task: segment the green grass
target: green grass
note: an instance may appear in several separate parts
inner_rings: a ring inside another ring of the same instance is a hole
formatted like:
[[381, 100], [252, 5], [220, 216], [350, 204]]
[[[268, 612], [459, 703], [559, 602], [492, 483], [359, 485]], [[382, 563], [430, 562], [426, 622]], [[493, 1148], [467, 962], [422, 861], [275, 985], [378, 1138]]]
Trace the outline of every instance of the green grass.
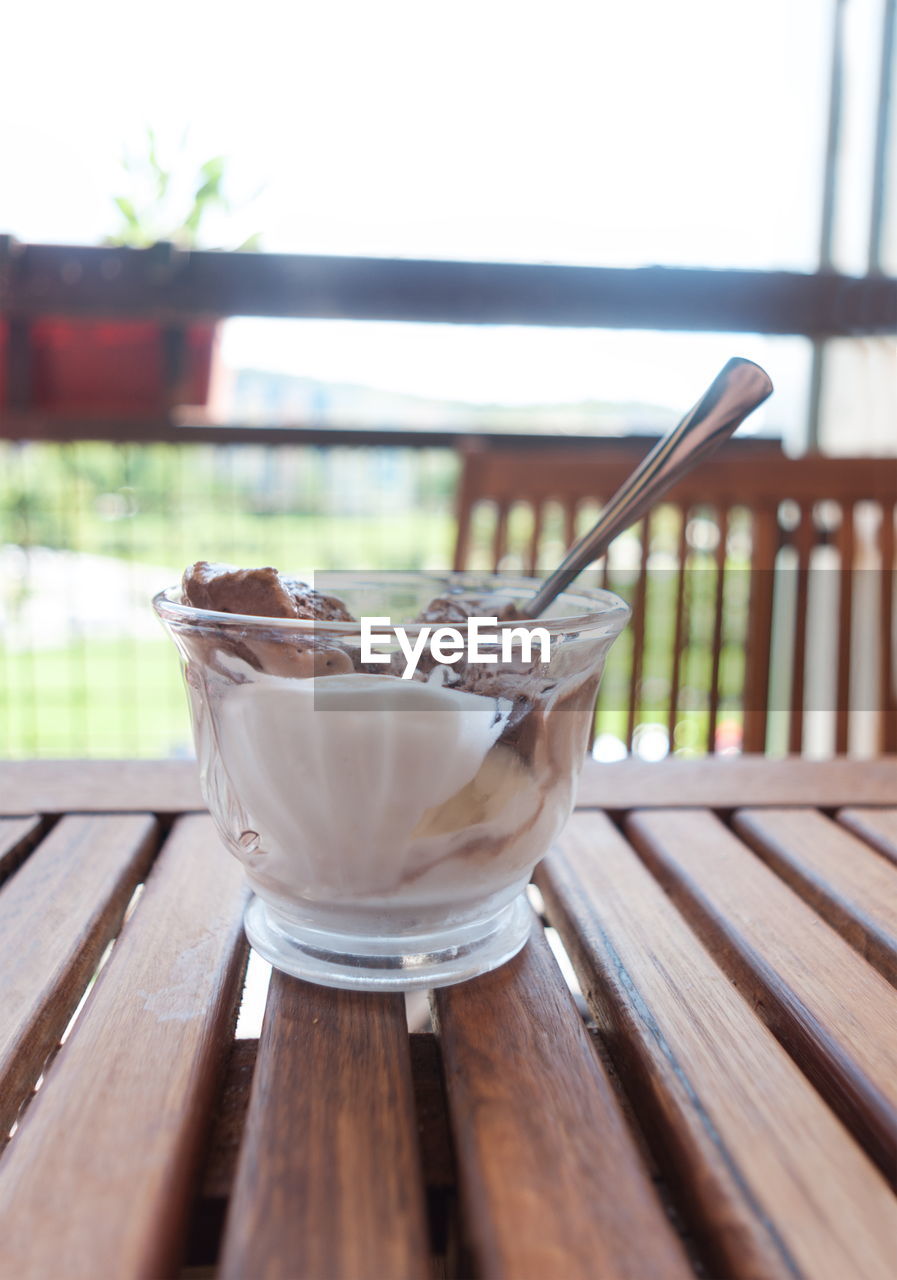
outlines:
[[446, 568], [450, 564], [453, 541], [453, 519], [447, 511], [397, 511], [392, 517], [305, 515], [263, 517], [244, 512], [232, 514], [211, 510], [197, 513], [181, 523], [153, 514], [115, 523], [93, 521], [84, 524], [70, 541], [46, 539], [39, 545], [120, 559], [132, 563], [179, 568], [198, 559], [218, 560], [243, 565], [273, 564], [288, 571], [309, 571], [331, 569], [401, 569]]
[[[63, 550], [104, 557], [149, 570], [140, 580], [162, 586], [195, 559], [221, 560], [243, 565], [273, 564], [287, 571], [307, 573], [332, 569], [440, 569], [450, 565], [454, 534], [451, 506], [458, 461], [449, 453], [279, 447], [275, 449], [113, 445], [94, 443], [16, 445], [0, 442], [0, 544]], [[0, 641], [0, 752], [13, 756], [157, 756], [187, 750], [191, 741], [175, 651], [160, 629], [158, 641], [119, 639], [79, 642], [62, 620], [59, 645], [24, 652]], [[10, 619], [11, 629], [34, 588], [19, 577], [22, 562], [10, 561], [12, 572], [0, 584], [0, 615]], [[80, 562], [78, 590], [89, 589], [90, 563]]]
[[121, 756], [158, 757], [192, 751], [185, 696], [176, 651], [162, 633], [158, 640], [102, 642], [14, 654], [0, 647], [0, 751], [12, 757]]
[[260, 516], [245, 512], [232, 514], [211, 510], [194, 514], [178, 526], [162, 515], [146, 515], [132, 521], [107, 524], [92, 522], [79, 532], [77, 550], [155, 566], [182, 566], [198, 558], [248, 565], [271, 563], [288, 571], [309, 571], [329, 569], [398, 569], [445, 568], [450, 563], [454, 524], [448, 511], [398, 511], [388, 521], [381, 517], [367, 516], [342, 517], [321, 515]]
[[[158, 641], [126, 639], [72, 643], [17, 653], [0, 644], [0, 752], [9, 756], [164, 756], [190, 749], [189, 726], [176, 652], [161, 632]], [[399, 512], [388, 522], [376, 517], [288, 516], [268, 518], [243, 514], [209, 513], [191, 520], [176, 538], [160, 516], [141, 516], [124, 532], [117, 526], [92, 521], [80, 531], [77, 550], [177, 572], [194, 558], [221, 559], [244, 565], [269, 563], [299, 570], [339, 568], [444, 568], [449, 563], [453, 524], [447, 511]]]
[[288, 570], [445, 567], [450, 561], [453, 539], [452, 502], [458, 461], [449, 453], [371, 450], [235, 447], [217, 449], [201, 446], [115, 446], [97, 443], [0, 445], [0, 542], [71, 549], [158, 565], [179, 566], [202, 557], [248, 564], [270, 561]]

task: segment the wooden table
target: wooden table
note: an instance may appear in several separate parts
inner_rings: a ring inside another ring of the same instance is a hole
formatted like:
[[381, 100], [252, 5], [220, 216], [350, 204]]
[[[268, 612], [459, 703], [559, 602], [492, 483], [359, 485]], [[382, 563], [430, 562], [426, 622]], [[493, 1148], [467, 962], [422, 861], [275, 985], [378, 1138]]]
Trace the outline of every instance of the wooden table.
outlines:
[[738, 760], [588, 767], [577, 812], [537, 877], [546, 914], [574, 963], [592, 1015], [583, 1017], [537, 921], [532, 943], [502, 971], [436, 994], [433, 1032], [408, 1035], [403, 997], [333, 992], [274, 975], [260, 1042], [232, 1038], [245, 964], [240, 867], [218, 845], [189, 764], [19, 763], [0, 766], [0, 1109], [3, 1132], [17, 1126], [0, 1162], [0, 1275], [16, 1279], [199, 1276], [388, 1280], [444, 1275], [549, 1280], [671, 1280], [695, 1276], [822, 1280], [894, 1280], [897, 1259], [897, 758], [864, 763]]

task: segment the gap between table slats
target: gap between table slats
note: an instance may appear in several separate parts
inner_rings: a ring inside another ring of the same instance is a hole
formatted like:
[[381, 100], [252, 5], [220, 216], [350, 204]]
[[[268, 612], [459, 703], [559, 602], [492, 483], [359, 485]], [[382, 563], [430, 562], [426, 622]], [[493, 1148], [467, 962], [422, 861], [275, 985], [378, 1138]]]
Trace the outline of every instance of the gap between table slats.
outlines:
[[870, 1153], [889, 1180], [897, 1179], [897, 992], [712, 814], [702, 810], [661, 810], [631, 814], [625, 828], [636, 847], [696, 931], [799, 1065]]
[[6, 880], [24, 858], [41, 836], [45, 824], [39, 815], [29, 815], [21, 817], [0, 817], [0, 883]]
[[887, 1280], [893, 1275], [893, 1244], [897, 1234], [897, 1202], [883, 1178], [721, 970], [632, 849], [604, 814], [574, 814], [560, 841], [560, 851], [548, 858], [536, 874], [553, 924], [559, 929], [618, 1071], [685, 1218], [700, 1240], [711, 1274], [741, 1279], [803, 1276], [806, 1280], [842, 1280], [846, 1275]]
[[897, 867], [863, 842], [814, 809], [766, 809], [741, 811], [733, 816], [734, 829], [757, 854], [891, 983], [897, 986]]
[[435, 993], [435, 1005], [462, 1202], [478, 1275], [484, 1280], [505, 1277], [527, 1280], [663, 1276], [665, 1280], [692, 1278], [692, 1269], [666, 1216], [605, 1071], [598, 1058], [540, 928], [521, 954], [497, 971]]
[[95, 1280], [99, 1276], [126, 1276], [134, 1280], [154, 1280], [176, 1272], [195, 1173], [200, 1159], [221, 1062], [232, 1037], [246, 954], [241, 918], [244, 895], [241, 867], [224, 852], [207, 816], [178, 820], [149, 877], [144, 891], [68, 1040], [0, 1163], [0, 1275], [26, 1280], [57, 1274], [64, 1259], [66, 1280]]
[[57, 1044], [92, 975], [108, 942], [116, 935], [134, 889], [145, 874], [156, 848], [157, 823], [148, 815], [94, 817], [78, 815], [63, 818], [0, 889], [0, 972], [3, 976], [3, 999], [0, 1005], [0, 1135], [4, 1138]]
[[346, 1280], [377, 1276], [397, 1280], [418, 1280], [429, 1273], [429, 1254], [404, 1001], [402, 995], [377, 995], [317, 987], [275, 972], [272, 976], [246, 1125], [225, 1232], [219, 1275], [224, 1279], [298, 1276]]
[[875, 849], [893, 862], [897, 864], [897, 808], [885, 809], [872, 809], [844, 808], [837, 815], [837, 821], [858, 835]]

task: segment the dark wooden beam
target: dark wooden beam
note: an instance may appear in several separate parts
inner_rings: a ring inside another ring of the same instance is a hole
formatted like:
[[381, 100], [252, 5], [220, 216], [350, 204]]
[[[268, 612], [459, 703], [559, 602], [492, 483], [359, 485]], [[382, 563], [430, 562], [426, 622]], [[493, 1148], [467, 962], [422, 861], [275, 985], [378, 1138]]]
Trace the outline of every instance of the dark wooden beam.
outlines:
[[[599, 457], [604, 451], [629, 452], [636, 461], [658, 440], [654, 434], [634, 434], [625, 438], [587, 434], [568, 434], [549, 430], [524, 432], [460, 430], [456, 428], [404, 429], [302, 425], [271, 426], [248, 423], [223, 423], [179, 422], [163, 418], [75, 418], [38, 412], [4, 413], [0, 409], [0, 439], [59, 442], [96, 440], [120, 443], [171, 443], [225, 445], [311, 445], [325, 447], [397, 447], [419, 449], [443, 448], [452, 449], [482, 445], [492, 450], [556, 448], [587, 449]], [[738, 449], [751, 456], [778, 450], [778, 442], [768, 436], [737, 441]]]
[[215, 252], [181, 253], [166, 244], [143, 250], [17, 244], [8, 239], [0, 243], [0, 311], [15, 315], [68, 314], [73, 316], [150, 317], [169, 322], [189, 317], [251, 316], [706, 331], [827, 337], [897, 332], [897, 280], [889, 277], [851, 277], [832, 272], [811, 274], [656, 267], [638, 269]]

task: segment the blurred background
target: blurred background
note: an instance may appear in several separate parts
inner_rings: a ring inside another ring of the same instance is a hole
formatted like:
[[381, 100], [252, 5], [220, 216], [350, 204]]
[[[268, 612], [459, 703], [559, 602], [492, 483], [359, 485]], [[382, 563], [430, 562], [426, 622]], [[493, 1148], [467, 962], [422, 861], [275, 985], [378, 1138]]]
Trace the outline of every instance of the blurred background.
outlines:
[[[178, 669], [147, 602], [197, 557], [290, 569], [445, 568], [457, 560], [460, 481], [482, 449], [574, 448], [589, 466], [641, 449], [675, 422], [732, 353], [755, 359], [771, 373], [777, 393], [743, 429], [770, 458], [897, 455], [897, 146], [893, 0], [756, 0], [749, 8], [703, 0], [525, 4], [290, 4], [158, 3], [140, 21], [104, 0], [22, 6], [6, 17], [0, 100], [0, 632], [0, 752], [13, 756], [175, 755], [191, 751]], [[646, 569], [693, 568], [677, 619], [673, 576], [638, 638], [613, 656], [594, 748], [601, 758], [743, 749], [746, 629], [757, 522], [732, 498], [723, 524], [710, 492], [620, 542], [606, 579], [631, 600]], [[550, 566], [607, 495], [596, 478], [593, 503], [551, 492], [527, 511], [488, 496], [470, 505], [463, 561], [474, 568]], [[894, 511], [878, 494], [850, 494], [851, 538], [885, 547]], [[795, 749], [772, 712], [805, 694], [773, 674], [765, 685], [761, 750]], [[800, 566], [801, 505], [778, 512], [779, 568]], [[843, 743], [823, 724], [796, 747], [820, 755]], [[847, 523], [816, 502], [806, 520], [823, 534]], [[787, 667], [801, 624], [770, 647]], [[849, 746], [873, 751], [883, 744], [857, 730]], [[873, 585], [881, 625], [893, 599]], [[859, 692], [860, 710], [880, 710], [875, 694]], [[884, 553], [860, 565], [885, 575]]]

